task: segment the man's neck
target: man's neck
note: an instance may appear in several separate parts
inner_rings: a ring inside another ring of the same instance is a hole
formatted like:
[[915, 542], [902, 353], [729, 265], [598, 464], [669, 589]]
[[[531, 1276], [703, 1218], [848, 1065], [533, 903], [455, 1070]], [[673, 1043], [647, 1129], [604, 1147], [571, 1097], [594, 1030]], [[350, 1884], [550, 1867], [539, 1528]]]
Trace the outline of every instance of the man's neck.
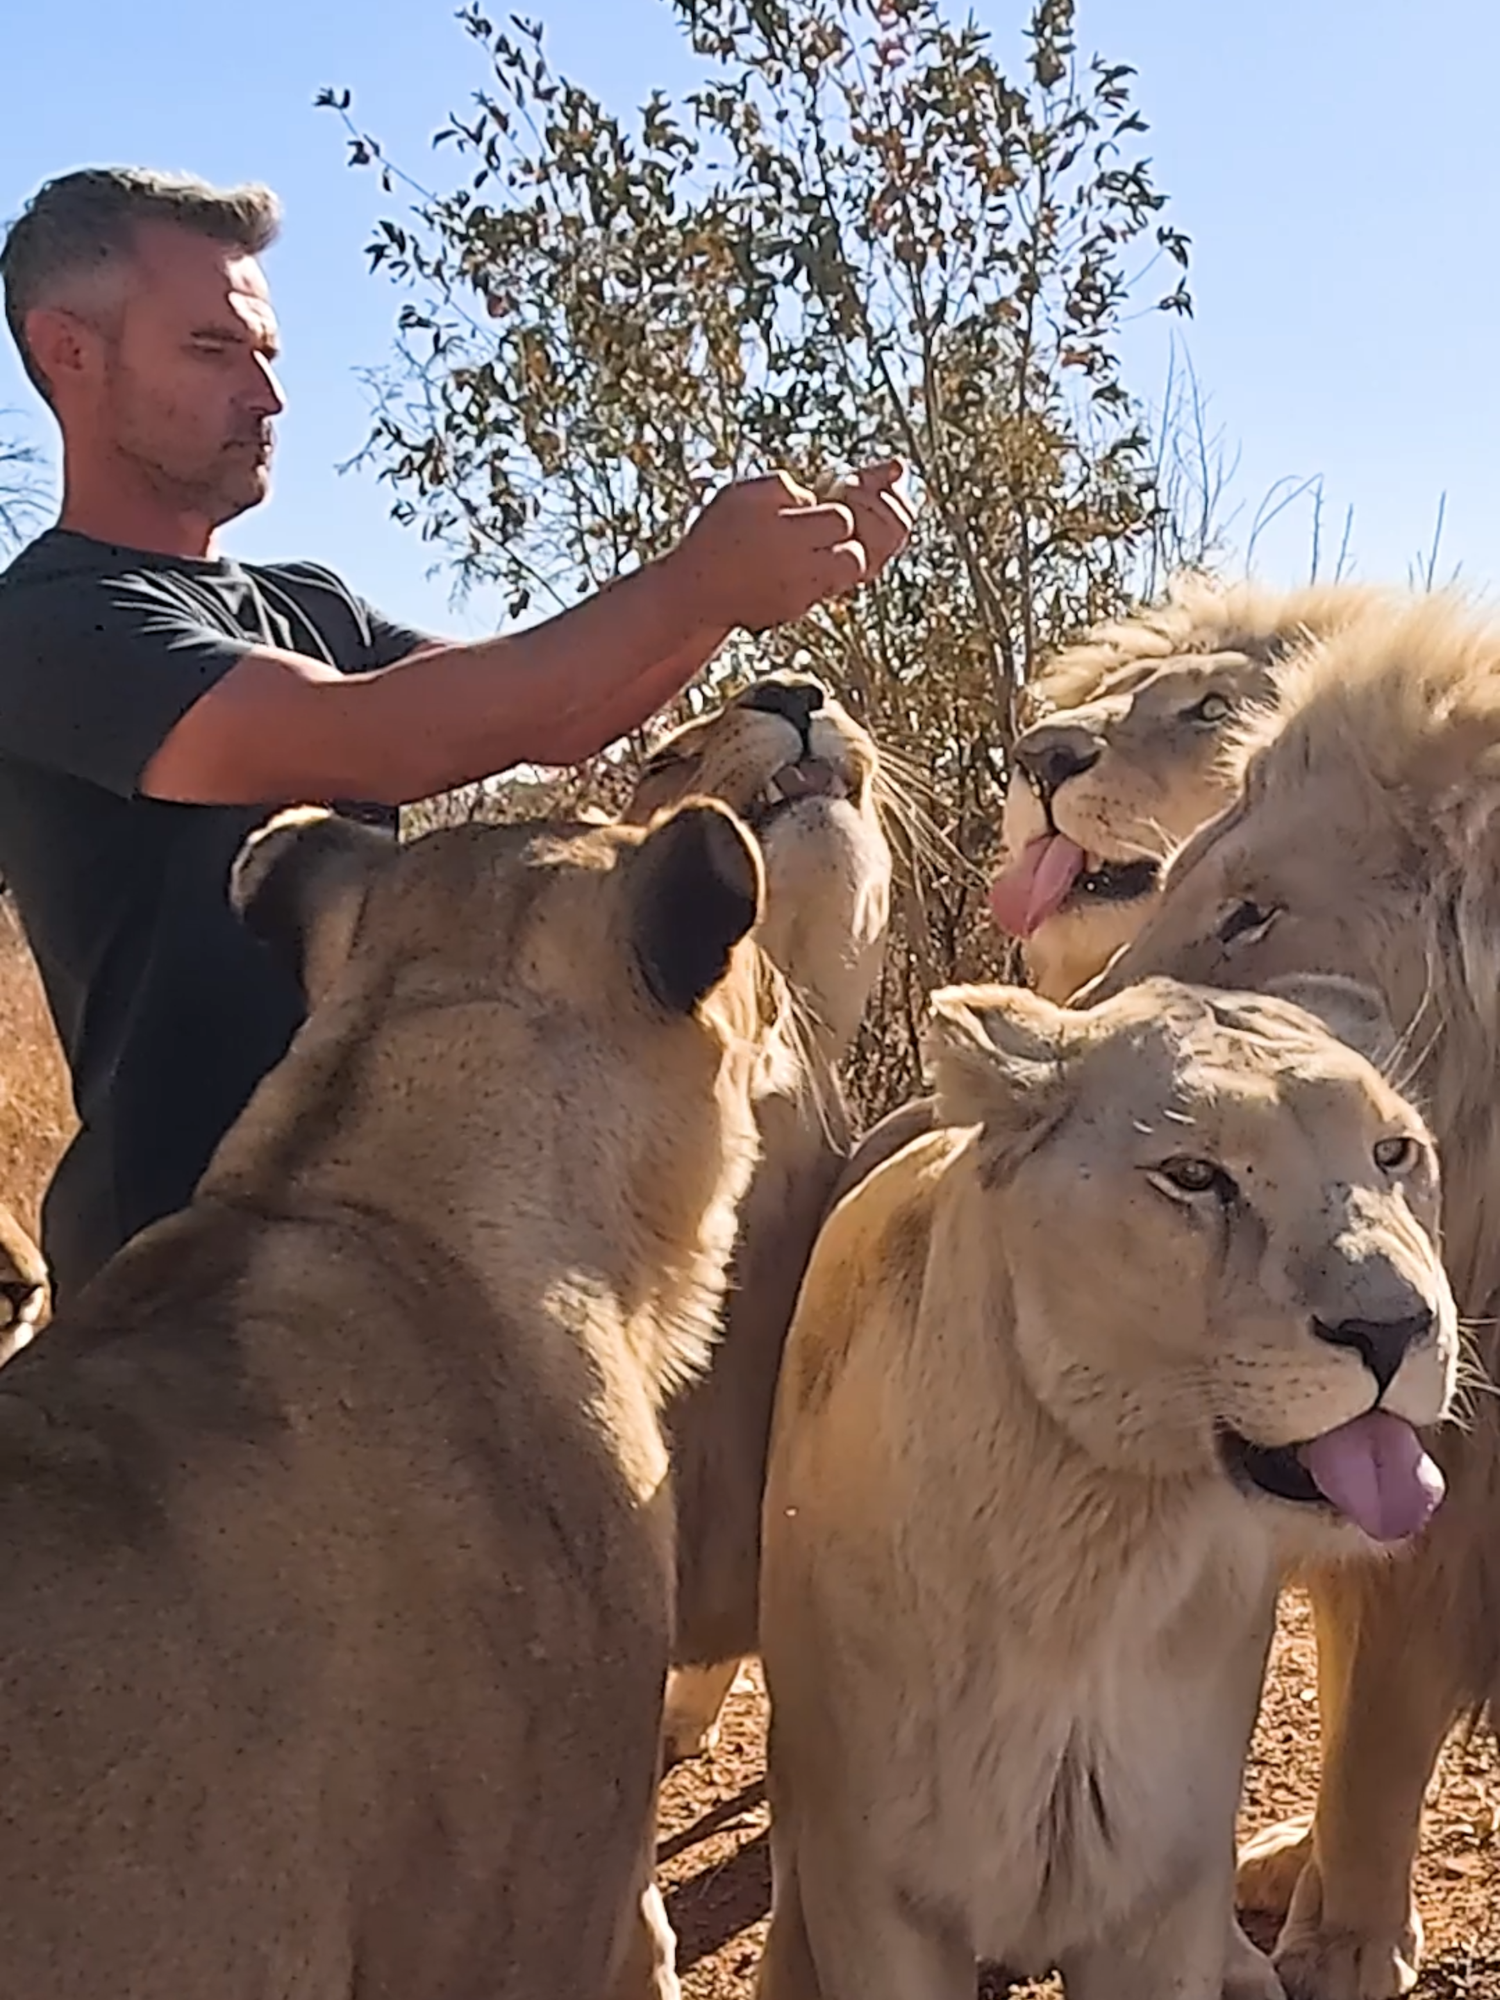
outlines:
[[112, 467], [108, 479], [65, 459], [63, 502], [57, 526], [98, 540], [149, 553], [195, 559], [213, 558], [218, 555], [215, 524], [209, 517], [176, 504], [141, 478], [123, 482]]

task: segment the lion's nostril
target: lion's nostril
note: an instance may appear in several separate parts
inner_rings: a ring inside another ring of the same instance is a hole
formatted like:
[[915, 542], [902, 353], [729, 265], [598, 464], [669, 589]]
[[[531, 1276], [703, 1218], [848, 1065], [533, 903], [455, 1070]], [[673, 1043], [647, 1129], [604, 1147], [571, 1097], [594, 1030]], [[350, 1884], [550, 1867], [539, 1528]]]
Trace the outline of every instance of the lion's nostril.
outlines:
[[1317, 1336], [1330, 1344], [1355, 1350], [1374, 1377], [1383, 1396], [1410, 1349], [1429, 1335], [1433, 1325], [1433, 1314], [1429, 1309], [1400, 1319], [1385, 1321], [1352, 1318], [1331, 1325], [1315, 1318], [1313, 1324]]

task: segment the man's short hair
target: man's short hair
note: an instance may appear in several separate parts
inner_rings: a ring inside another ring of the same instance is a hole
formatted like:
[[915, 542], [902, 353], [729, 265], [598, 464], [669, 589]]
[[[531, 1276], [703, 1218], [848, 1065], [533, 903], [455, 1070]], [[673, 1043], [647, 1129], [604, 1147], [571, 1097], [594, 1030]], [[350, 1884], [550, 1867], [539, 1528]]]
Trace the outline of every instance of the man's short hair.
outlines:
[[163, 221], [258, 255], [276, 239], [282, 218], [279, 200], [269, 188], [255, 182], [221, 190], [194, 176], [125, 167], [81, 169], [47, 181], [32, 197], [0, 246], [0, 273], [6, 319], [28, 377], [49, 404], [52, 396], [29, 348], [24, 329], [25, 316], [37, 307], [58, 303], [79, 281], [96, 279], [132, 253], [134, 230], [142, 223]]

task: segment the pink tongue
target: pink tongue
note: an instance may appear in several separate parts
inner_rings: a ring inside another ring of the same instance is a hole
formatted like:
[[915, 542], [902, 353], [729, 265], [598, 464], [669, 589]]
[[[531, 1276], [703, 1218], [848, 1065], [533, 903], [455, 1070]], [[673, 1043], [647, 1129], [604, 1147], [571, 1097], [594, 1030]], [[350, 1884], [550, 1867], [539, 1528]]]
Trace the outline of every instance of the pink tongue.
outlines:
[[1443, 1497], [1446, 1486], [1440, 1469], [1423, 1448], [1413, 1426], [1391, 1413], [1376, 1409], [1298, 1448], [1298, 1457], [1323, 1496], [1374, 1540], [1385, 1542], [1403, 1539], [1423, 1528]]
[[989, 891], [990, 910], [998, 924], [1012, 936], [1028, 937], [1061, 906], [1084, 864], [1085, 851], [1062, 835], [1044, 834], [1028, 843], [1018, 860], [994, 878]]

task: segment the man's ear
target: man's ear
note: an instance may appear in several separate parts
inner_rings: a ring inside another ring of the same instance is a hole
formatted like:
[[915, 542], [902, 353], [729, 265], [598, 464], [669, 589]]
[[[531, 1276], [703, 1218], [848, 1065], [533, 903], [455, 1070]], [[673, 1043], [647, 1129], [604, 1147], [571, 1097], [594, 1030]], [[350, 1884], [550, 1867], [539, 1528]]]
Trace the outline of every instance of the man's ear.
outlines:
[[393, 835], [315, 807], [298, 807], [282, 812], [246, 837], [232, 866], [229, 892], [232, 906], [251, 933], [265, 943], [297, 978], [310, 1008], [322, 998], [349, 956], [366, 894], [376, 872], [388, 862], [399, 846]]
[[726, 975], [735, 945], [748, 935], [763, 914], [765, 894], [764, 866], [759, 847], [747, 827], [726, 807], [711, 799], [688, 800], [653, 824], [632, 861], [630, 875], [634, 897], [632, 924], [638, 963], [650, 991], [670, 1013], [690, 1014]]
[[1054, 1126], [1067, 1107], [1067, 1087], [1063, 1055], [1070, 1040], [1085, 1030], [1076, 1017], [1025, 988], [994, 985], [947, 987], [932, 993], [923, 1048], [936, 1086], [939, 1124], [982, 1127], [981, 1155], [996, 1171], [1023, 1155]]

